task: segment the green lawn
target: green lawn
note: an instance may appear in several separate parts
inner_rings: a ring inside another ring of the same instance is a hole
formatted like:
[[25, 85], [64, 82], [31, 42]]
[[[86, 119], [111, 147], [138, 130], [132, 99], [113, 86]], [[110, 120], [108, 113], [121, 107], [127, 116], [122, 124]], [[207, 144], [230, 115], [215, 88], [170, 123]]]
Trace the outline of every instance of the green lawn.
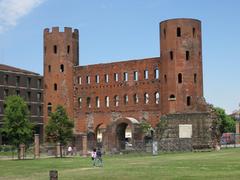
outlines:
[[145, 155], [124, 155], [104, 156], [104, 167], [100, 168], [92, 167], [90, 158], [77, 157], [71, 158], [53, 158], [33, 160], [0, 160], [0, 179], [7, 180], [16, 179], [20, 180], [24, 179], [31, 180], [44, 180], [49, 179], [49, 170], [58, 169], [59, 180], [85, 179], [97, 179], [124, 180], [128, 179], [137, 180], [142, 179], [146, 180], [151, 179], [162, 180], [169, 179], [205, 179], [203, 180], [212, 179], [240, 179], [240, 148], [236, 149], [227, 149], [216, 152], [197, 152], [161, 154], [157, 156]]

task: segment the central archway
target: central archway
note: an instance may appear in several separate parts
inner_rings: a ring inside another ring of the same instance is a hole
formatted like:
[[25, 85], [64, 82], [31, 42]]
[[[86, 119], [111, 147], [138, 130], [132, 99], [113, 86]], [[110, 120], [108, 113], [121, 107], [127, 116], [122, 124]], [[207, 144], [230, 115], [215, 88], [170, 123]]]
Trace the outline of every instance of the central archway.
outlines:
[[120, 118], [108, 125], [105, 133], [104, 142], [104, 147], [109, 151], [118, 152], [125, 149], [127, 144], [128, 145], [134, 146], [135, 141], [143, 139], [142, 138], [142, 136], [141, 131], [139, 125], [140, 124], [139, 121], [134, 118], [128, 117], [124, 117], [126, 118]]

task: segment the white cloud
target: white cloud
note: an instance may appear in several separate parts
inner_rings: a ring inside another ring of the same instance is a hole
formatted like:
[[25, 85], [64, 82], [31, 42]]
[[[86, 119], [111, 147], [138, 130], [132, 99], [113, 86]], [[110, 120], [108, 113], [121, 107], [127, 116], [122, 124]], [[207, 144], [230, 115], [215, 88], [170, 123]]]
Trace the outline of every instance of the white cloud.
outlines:
[[2, 32], [8, 29], [8, 28], [16, 26], [20, 18], [21, 18], [31, 12], [31, 10], [35, 8], [41, 4], [44, 0], [0, 0], [0, 32]]

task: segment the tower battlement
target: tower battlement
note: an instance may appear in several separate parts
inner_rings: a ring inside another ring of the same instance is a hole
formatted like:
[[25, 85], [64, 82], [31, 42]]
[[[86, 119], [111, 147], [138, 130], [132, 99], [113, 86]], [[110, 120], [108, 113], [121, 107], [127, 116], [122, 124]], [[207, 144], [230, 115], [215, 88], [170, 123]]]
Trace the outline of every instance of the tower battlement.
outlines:
[[56, 34], [61, 33], [70, 34], [74, 35], [72, 36], [77, 38], [79, 34], [79, 33], [78, 29], [74, 29], [70, 27], [64, 27], [63, 31], [61, 31], [59, 27], [53, 27], [51, 28], [45, 28], [44, 31], [44, 35], [51, 34]]

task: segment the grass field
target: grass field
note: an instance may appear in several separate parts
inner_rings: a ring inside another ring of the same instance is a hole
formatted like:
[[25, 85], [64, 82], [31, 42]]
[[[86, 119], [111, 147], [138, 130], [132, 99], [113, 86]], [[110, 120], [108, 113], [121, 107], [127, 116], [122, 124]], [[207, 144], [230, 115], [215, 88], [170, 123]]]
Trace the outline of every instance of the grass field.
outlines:
[[240, 179], [240, 148], [232, 149], [234, 148], [219, 151], [207, 152], [170, 153], [161, 154], [157, 156], [133, 154], [129, 155], [124, 155], [104, 156], [104, 167], [100, 168], [96, 167], [92, 167], [92, 164], [90, 158], [77, 157], [57, 158], [52, 158], [33, 160], [0, 160], [0, 180], [11, 180], [15, 179], [22, 180], [45, 180], [49, 179], [49, 170], [58, 170], [58, 176], [60, 180], [100, 179], [118, 180], [141, 180], [180, 179], [184, 180], [189, 179], [205, 179], [203, 180], [212, 179], [222, 179], [226, 180], [233, 179]]

